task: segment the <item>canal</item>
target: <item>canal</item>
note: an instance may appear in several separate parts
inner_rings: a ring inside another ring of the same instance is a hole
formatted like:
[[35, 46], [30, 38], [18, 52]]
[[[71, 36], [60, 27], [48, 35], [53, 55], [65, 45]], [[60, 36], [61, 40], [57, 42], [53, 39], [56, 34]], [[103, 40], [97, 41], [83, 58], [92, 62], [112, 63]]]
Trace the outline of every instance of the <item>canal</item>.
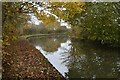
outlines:
[[105, 46], [98, 44], [100, 43], [86, 42], [84, 41], [71, 39], [71, 38], [64, 35], [54, 35], [50, 36], [44, 36], [30, 37], [28, 38], [29, 42], [33, 44], [35, 48], [39, 50], [50, 62], [64, 77], [69, 78], [118, 78], [120, 71], [120, 50]]

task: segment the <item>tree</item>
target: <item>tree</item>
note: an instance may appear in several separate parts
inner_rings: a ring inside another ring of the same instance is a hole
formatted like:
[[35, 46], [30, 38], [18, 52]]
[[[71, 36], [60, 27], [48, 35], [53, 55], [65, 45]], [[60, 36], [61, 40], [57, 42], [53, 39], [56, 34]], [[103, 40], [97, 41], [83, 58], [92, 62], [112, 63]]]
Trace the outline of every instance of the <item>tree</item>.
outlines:
[[57, 15], [58, 17], [67, 21], [71, 20], [75, 14], [79, 13], [85, 10], [84, 9], [83, 6], [86, 4], [83, 2], [52, 2], [54, 3], [50, 3], [52, 10], [51, 11], [52, 13]]
[[118, 19], [119, 21], [120, 14], [118, 9], [120, 8], [120, 3], [118, 2], [113, 2], [105, 3], [107, 2], [100, 3], [102, 2], [98, 2], [94, 3], [85, 3], [87, 4], [83, 7], [86, 7], [86, 10], [80, 13], [75, 15], [73, 21], [71, 21], [71, 24], [75, 25], [79, 27], [80, 27], [81, 31], [81, 33], [79, 34], [82, 39], [86, 39], [93, 40], [101, 41], [101, 43], [113, 44], [111, 45], [114, 46], [119, 46], [120, 44], [120, 25]]
[[17, 39], [16, 38], [17, 35], [18, 37], [18, 28], [22, 26], [21, 25], [25, 24], [27, 22], [26, 18], [27, 18], [23, 12], [22, 14], [22, 9], [21, 9], [23, 6], [22, 7], [23, 3], [11, 2], [5, 2], [3, 3], [2, 4], [2, 31], [3, 41], [6, 42], [13, 40]]
[[[2, 29], [3, 41], [6, 42], [13, 40], [15, 40], [17, 36], [18, 36], [20, 32], [19, 30], [21, 30], [23, 33], [22, 28], [22, 27], [26, 25], [28, 20], [28, 16], [25, 15], [31, 13], [36, 14], [34, 15], [38, 17], [37, 18], [42, 20], [45, 24], [50, 24], [50, 25], [54, 22], [56, 21], [55, 16], [49, 14], [49, 17], [45, 12], [46, 10], [49, 11], [54, 14], [58, 16], [58, 18], [64, 19], [67, 20], [71, 18], [72, 18], [75, 13], [80, 12], [79, 9], [83, 10], [79, 6], [85, 5], [82, 3], [51, 3], [35, 2], [18, 2], [20, 3], [16, 2], [4, 2], [2, 5]], [[45, 9], [41, 10], [38, 10], [40, 9], [37, 9], [41, 7]], [[62, 9], [65, 8], [67, 9], [65, 11], [61, 11], [61, 10]], [[78, 5], [78, 8], [76, 9], [73, 7], [71, 6], [75, 6], [77, 7]], [[47, 9], [52, 9], [50, 10]], [[68, 15], [67, 17], [65, 16]], [[60, 10], [60, 6], [61, 8]]]

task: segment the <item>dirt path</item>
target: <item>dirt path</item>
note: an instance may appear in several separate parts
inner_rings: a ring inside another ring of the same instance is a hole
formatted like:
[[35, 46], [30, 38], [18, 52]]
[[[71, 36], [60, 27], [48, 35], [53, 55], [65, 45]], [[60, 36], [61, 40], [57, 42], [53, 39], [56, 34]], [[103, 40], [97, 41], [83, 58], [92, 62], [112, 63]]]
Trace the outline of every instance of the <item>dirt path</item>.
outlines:
[[27, 79], [41, 80], [45, 79], [49, 80], [47, 79], [54, 80], [64, 80], [64, 77], [55, 69], [43, 55], [28, 42], [29, 41], [23, 40], [19, 40], [14, 42], [13, 42], [8, 46], [6, 46], [3, 50], [8, 53], [3, 54], [3, 72], [2, 76], [4, 80], [7, 80], [5, 79], [9, 78], [13, 80], [13, 78], [18, 78], [16, 79], [21, 78], [25, 79], [29, 80]]

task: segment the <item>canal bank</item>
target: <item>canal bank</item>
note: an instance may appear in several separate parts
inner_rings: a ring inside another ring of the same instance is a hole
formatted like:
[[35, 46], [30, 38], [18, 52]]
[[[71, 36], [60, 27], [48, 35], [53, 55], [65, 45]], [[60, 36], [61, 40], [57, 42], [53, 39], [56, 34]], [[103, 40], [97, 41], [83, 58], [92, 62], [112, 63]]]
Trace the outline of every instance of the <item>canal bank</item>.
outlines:
[[5, 80], [8, 78], [14, 78], [12, 79], [16, 78], [19, 79], [17, 78], [28, 79], [48, 79], [57, 80], [55, 79], [60, 80], [65, 80], [65, 79], [52, 65], [41, 53], [26, 40], [24, 39], [20, 39], [16, 41], [10, 43], [10, 45], [4, 47], [3, 50], [4, 51], [3, 54], [3, 59], [2, 63], [3, 69], [2, 78]]

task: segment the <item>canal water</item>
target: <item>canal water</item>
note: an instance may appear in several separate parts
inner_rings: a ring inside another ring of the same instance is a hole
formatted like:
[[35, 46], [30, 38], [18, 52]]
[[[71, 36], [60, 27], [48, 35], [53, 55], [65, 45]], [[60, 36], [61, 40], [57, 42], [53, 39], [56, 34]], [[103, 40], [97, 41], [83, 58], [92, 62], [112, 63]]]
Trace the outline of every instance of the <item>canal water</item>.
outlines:
[[39, 50], [49, 61], [64, 77], [69, 78], [117, 78], [119, 77], [120, 69], [120, 50], [119, 50], [115, 48], [114, 49], [109, 47], [104, 46], [97, 43], [85, 42], [86, 41], [76, 40], [72, 39], [64, 35], [54, 35], [50, 36], [31, 37], [27, 39], [33, 44], [35, 48]]

